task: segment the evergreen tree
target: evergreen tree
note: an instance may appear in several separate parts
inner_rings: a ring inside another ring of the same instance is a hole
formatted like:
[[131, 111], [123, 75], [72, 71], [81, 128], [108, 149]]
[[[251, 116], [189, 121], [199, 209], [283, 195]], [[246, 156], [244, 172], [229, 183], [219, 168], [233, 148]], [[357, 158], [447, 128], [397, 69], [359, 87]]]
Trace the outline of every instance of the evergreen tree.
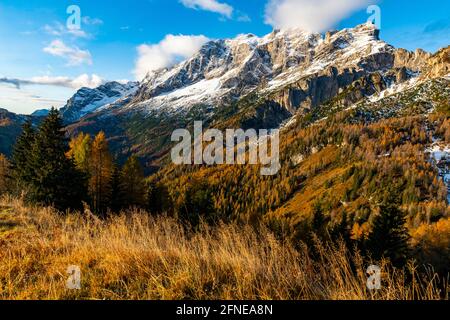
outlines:
[[208, 185], [204, 182], [194, 180], [187, 189], [184, 202], [180, 210], [180, 217], [185, 220], [191, 223], [191, 225], [196, 226], [199, 224], [201, 218], [205, 219], [206, 222], [211, 223], [216, 222], [217, 218], [216, 213], [214, 208], [213, 197], [212, 193]]
[[89, 193], [92, 200], [94, 212], [98, 214], [103, 214], [107, 209], [111, 196], [111, 180], [113, 168], [113, 164], [104, 132], [100, 132], [95, 138], [92, 144], [89, 165]]
[[110, 207], [111, 211], [117, 213], [124, 208], [123, 207], [125, 200], [125, 193], [123, 189], [122, 181], [121, 176], [121, 170], [119, 166], [115, 164], [112, 171], [110, 183], [111, 188]]
[[129, 158], [125, 164], [122, 169], [121, 177], [122, 181], [122, 186], [124, 193], [124, 207], [126, 208], [134, 206], [141, 207], [145, 207], [146, 202], [145, 199], [146, 193], [146, 189], [144, 171], [137, 157], [134, 155]]
[[147, 208], [151, 213], [156, 214], [167, 213], [170, 208], [171, 203], [170, 199], [170, 195], [168, 190], [166, 186], [160, 183], [155, 183], [153, 182], [148, 185], [147, 202]]
[[344, 211], [344, 212], [340, 221], [330, 228], [330, 235], [331, 239], [335, 242], [340, 240], [344, 241], [348, 248], [350, 248], [351, 244], [351, 233], [348, 225], [348, 221], [347, 212]]
[[384, 205], [380, 207], [380, 213], [375, 218], [373, 222], [373, 228], [367, 240], [366, 248], [371, 254], [374, 259], [379, 260], [382, 258], [388, 258], [396, 266], [403, 266], [406, 262], [408, 255], [408, 245], [409, 235], [406, 226], [406, 219], [405, 214], [394, 205]]
[[86, 192], [86, 183], [85, 176], [76, 167], [72, 159], [66, 158], [67, 142], [59, 113], [56, 109], [52, 108], [45, 120], [42, 123], [36, 135], [35, 142], [32, 148], [30, 158], [30, 164], [33, 170], [33, 175], [30, 182], [30, 201], [47, 205], [51, 205], [60, 210], [65, 210], [70, 208], [75, 209], [81, 208], [82, 202], [85, 198]]
[[0, 154], [0, 195], [4, 194], [11, 191], [10, 187], [11, 187], [10, 165], [8, 159], [2, 154]]
[[330, 236], [328, 231], [329, 221], [330, 223], [329, 218], [325, 216], [321, 201], [318, 201], [313, 204], [313, 209], [311, 221], [311, 232], [318, 236], [320, 239], [325, 240], [329, 240]]
[[33, 167], [31, 163], [31, 151], [35, 142], [36, 134], [30, 119], [28, 119], [22, 127], [22, 132], [15, 144], [13, 149], [11, 165], [13, 178], [16, 182], [16, 186], [19, 190], [19, 191], [28, 189], [31, 181], [34, 176]]

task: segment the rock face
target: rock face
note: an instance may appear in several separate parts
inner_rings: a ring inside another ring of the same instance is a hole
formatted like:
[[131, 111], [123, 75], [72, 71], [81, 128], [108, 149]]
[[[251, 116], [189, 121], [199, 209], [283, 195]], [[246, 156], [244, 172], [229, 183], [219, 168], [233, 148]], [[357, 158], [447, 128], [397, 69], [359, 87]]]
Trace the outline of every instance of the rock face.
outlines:
[[342, 104], [351, 105], [364, 98], [380, 92], [395, 84], [404, 83], [427, 68], [431, 77], [441, 75], [448, 64], [444, 59], [438, 70], [428, 67], [431, 54], [419, 49], [414, 52], [394, 48], [379, 39], [379, 32], [372, 24], [364, 24], [354, 28], [328, 32], [325, 36], [295, 29], [287, 30], [276, 30], [262, 38], [251, 35], [243, 35], [231, 40], [220, 40], [209, 42], [193, 57], [171, 69], [149, 74], [143, 82], [129, 107], [150, 114], [161, 112], [177, 113], [188, 110], [194, 106], [203, 105], [212, 108], [232, 103], [251, 93], [257, 93], [284, 107], [291, 114], [316, 107], [336, 97], [351, 86], [353, 91]]
[[428, 59], [426, 66], [423, 68], [422, 77], [425, 78], [435, 78], [447, 76], [450, 74], [450, 45], [449, 47], [444, 48], [439, 51], [434, 55]]
[[138, 82], [130, 82], [126, 84], [122, 84], [117, 82], [109, 82], [94, 89], [87, 88], [83, 88], [77, 91], [77, 93], [67, 102], [66, 106], [61, 109], [61, 113], [63, 118], [66, 123], [70, 123], [78, 121], [83, 117], [98, 110], [99, 108], [104, 107], [132, 94], [138, 89]]
[[394, 66], [397, 68], [402, 67], [406, 67], [406, 68], [415, 72], [418, 72], [424, 68], [427, 64], [428, 59], [431, 57], [431, 54], [426, 52], [421, 49], [417, 49], [415, 52], [411, 52], [404, 49], [397, 49], [395, 53], [395, 62]]

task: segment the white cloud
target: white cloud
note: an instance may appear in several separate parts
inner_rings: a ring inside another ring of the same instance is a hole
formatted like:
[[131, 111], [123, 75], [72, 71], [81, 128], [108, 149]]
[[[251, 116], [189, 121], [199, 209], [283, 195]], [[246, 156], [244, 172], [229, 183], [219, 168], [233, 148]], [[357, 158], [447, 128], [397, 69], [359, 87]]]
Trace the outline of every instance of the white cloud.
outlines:
[[87, 50], [80, 50], [77, 46], [71, 47], [67, 46], [63, 41], [59, 40], [53, 40], [51, 44], [43, 49], [43, 51], [52, 55], [55, 56], [61, 57], [67, 60], [69, 66], [73, 66], [80, 65], [85, 63], [91, 65], [92, 63], [92, 58], [90, 52]]
[[180, 0], [181, 3], [186, 7], [198, 10], [203, 10], [218, 13], [229, 18], [231, 18], [234, 10], [234, 8], [230, 5], [226, 3], [222, 3], [216, 0]]
[[72, 79], [68, 77], [49, 77], [51, 76], [34, 77], [30, 80], [35, 84], [47, 85], [67, 87], [68, 88], [78, 89], [82, 87], [95, 88], [99, 86], [104, 83], [104, 80], [99, 76], [93, 73], [90, 77], [88, 74], [84, 74]]
[[140, 80], [144, 78], [149, 72], [172, 66], [181, 60], [188, 58], [195, 54], [209, 39], [202, 35], [197, 36], [191, 35], [167, 35], [160, 43], [151, 45], [142, 45], [137, 48], [138, 52], [138, 57], [134, 72], [136, 79]]
[[93, 18], [88, 16], [84, 16], [82, 19], [82, 22], [87, 25], [102, 25], [104, 23], [103, 20], [102, 20], [98, 18]]
[[237, 17], [237, 21], [240, 22], [250, 22], [252, 21], [249, 15], [245, 14], [241, 14]]
[[327, 31], [340, 21], [356, 11], [364, 8], [375, 1], [365, 0], [277, 0], [270, 0], [266, 7], [265, 18], [266, 23], [271, 25], [275, 28], [281, 29], [294, 28], [300, 28], [307, 31], [316, 32], [320, 32]]
[[69, 88], [77, 90], [83, 87], [94, 88], [99, 86], [105, 82], [101, 77], [95, 74], [90, 75], [86, 74], [83, 74], [75, 78], [63, 77], [64, 76], [54, 77], [48, 76], [34, 77], [30, 79], [22, 79], [4, 78], [0, 78], [0, 83], [4, 83], [13, 85], [19, 90], [22, 86], [33, 85], [41, 85], [61, 87]]
[[66, 35], [70, 35], [79, 38], [91, 38], [91, 35], [87, 33], [83, 30], [81, 29], [71, 28], [67, 28], [62, 24], [58, 22], [56, 22], [52, 25], [48, 25], [48, 24], [43, 27], [45, 32], [51, 35], [59, 37]]

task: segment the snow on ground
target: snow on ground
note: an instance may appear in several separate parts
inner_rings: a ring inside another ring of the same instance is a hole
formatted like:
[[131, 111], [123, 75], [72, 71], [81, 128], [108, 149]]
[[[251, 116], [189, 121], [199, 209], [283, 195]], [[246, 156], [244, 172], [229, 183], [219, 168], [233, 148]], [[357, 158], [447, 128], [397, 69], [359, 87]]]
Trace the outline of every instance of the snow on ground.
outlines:
[[[102, 99], [94, 102], [85, 106], [81, 111], [80, 109], [80, 118], [89, 113], [97, 110], [101, 110], [106, 109], [113, 104], [119, 101], [125, 97], [127, 97], [133, 94], [138, 90], [138, 86], [137, 85], [135, 86], [129, 85], [126, 89], [122, 90], [120, 90], [120, 94], [110, 97], [106, 96]], [[121, 88], [116, 88], [117, 91]]]
[[207, 103], [212, 102], [211, 97], [217, 96], [217, 92], [225, 93], [220, 88], [221, 80], [216, 78], [217, 79], [206, 80], [202, 80], [194, 84], [170, 92], [164, 93], [138, 104], [151, 110], [169, 107], [176, 110], [190, 107], [196, 104]]
[[418, 84], [419, 84], [419, 79], [416, 77], [414, 77], [405, 82], [397, 84], [392, 85], [383, 91], [378, 94], [372, 95], [369, 99], [370, 102], [376, 102], [381, 100], [387, 97], [404, 91], [412, 88]]
[[430, 154], [430, 157], [436, 161], [439, 161], [447, 157], [450, 159], [450, 145], [446, 145], [439, 141], [436, 141], [433, 145], [425, 150], [425, 152]]
[[[389, 50], [390, 46], [383, 41], [378, 40], [374, 37], [373, 31], [369, 28], [360, 30], [345, 29], [331, 36], [329, 41], [337, 45], [337, 49], [334, 53], [323, 58], [319, 58], [312, 62], [308, 68], [304, 69], [297, 67], [293, 67], [282, 73], [270, 81], [265, 91], [269, 91], [277, 89], [287, 84], [296, 82], [303, 78], [320, 72], [326, 69], [327, 67], [341, 63], [357, 65], [361, 58], [368, 56], [364, 53], [369, 47], [371, 51], [369, 55], [374, 55], [384, 51]], [[323, 42], [323, 40], [315, 45], [321, 54], [319, 47]], [[344, 37], [350, 37], [344, 42], [339, 42]], [[346, 60], [351, 59], [353, 60], [350, 62]]]
[[450, 203], [450, 145], [447, 145], [439, 141], [435, 141], [430, 147], [425, 150], [426, 153], [430, 155], [430, 160], [433, 165], [438, 169], [440, 179], [442, 179], [446, 185], [448, 189], [447, 198], [448, 203]]

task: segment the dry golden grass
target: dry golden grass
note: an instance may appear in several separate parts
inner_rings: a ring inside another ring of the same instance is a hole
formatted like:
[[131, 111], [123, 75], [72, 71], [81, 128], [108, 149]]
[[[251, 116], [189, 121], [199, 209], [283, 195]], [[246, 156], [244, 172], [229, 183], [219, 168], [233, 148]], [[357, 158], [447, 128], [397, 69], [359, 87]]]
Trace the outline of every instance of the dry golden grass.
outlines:
[[[420, 282], [416, 279], [407, 286], [403, 272], [383, 273], [383, 288], [373, 294], [367, 290], [365, 270], [367, 266], [358, 255], [352, 257], [344, 247], [330, 248], [318, 245], [315, 249], [320, 261], [313, 262], [305, 249], [298, 251], [288, 244], [279, 242], [267, 231], [234, 225], [225, 225], [215, 228], [203, 227], [199, 233], [187, 234], [177, 222], [167, 217], [153, 218], [142, 212], [136, 211], [102, 221], [87, 213], [62, 216], [49, 209], [25, 207], [19, 200], [4, 198], [0, 203], [0, 299], [269, 299], [440, 299], [440, 293], [436, 281]], [[66, 290], [67, 267], [74, 264], [81, 268], [81, 290]], [[354, 272], [351, 267], [352, 260], [355, 266]]]

